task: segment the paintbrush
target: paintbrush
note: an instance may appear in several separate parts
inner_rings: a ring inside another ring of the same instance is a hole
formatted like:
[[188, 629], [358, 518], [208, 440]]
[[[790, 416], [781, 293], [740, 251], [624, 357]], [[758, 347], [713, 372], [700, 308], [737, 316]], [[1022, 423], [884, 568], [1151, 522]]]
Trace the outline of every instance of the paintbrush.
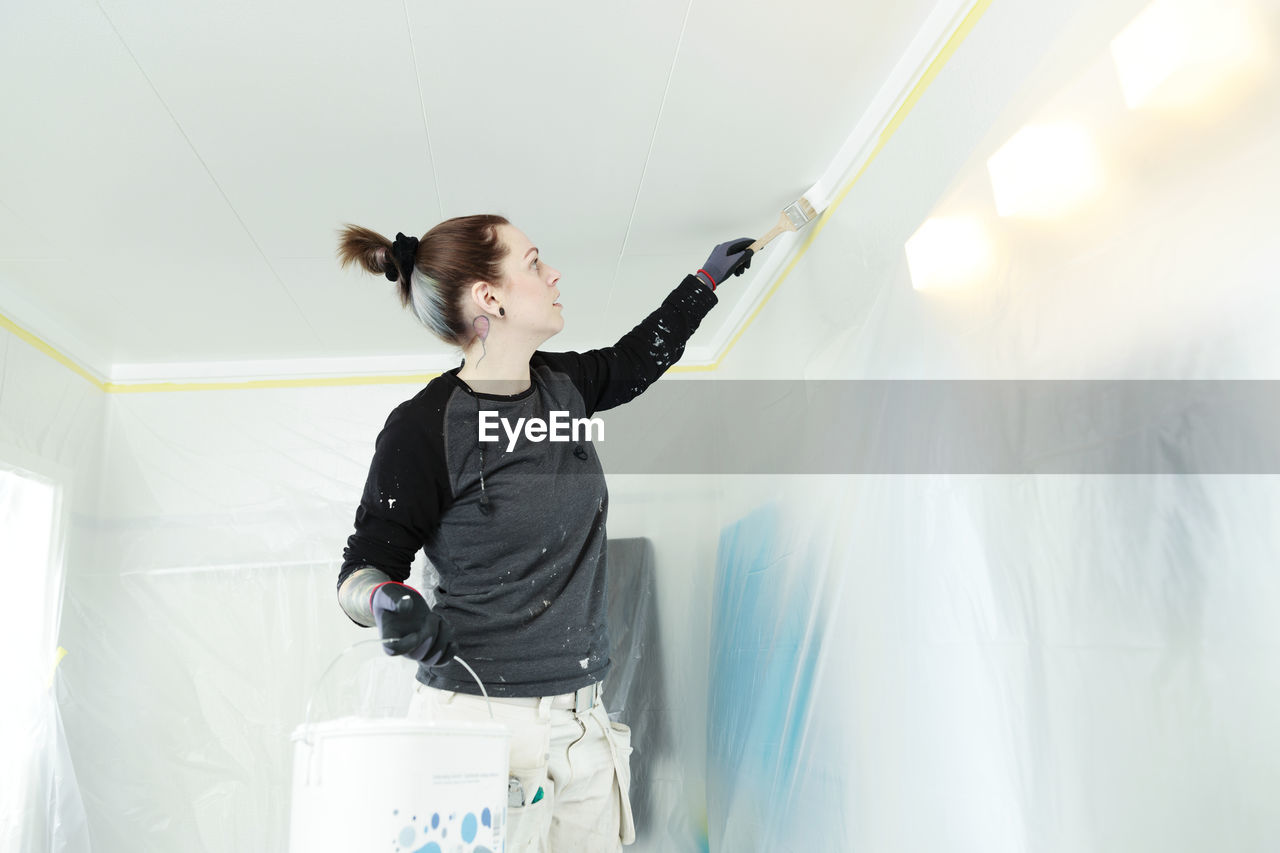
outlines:
[[776, 225], [772, 229], [748, 247], [752, 252], [757, 252], [773, 239], [783, 233], [789, 231], [794, 232], [815, 219], [826, 205], [819, 185], [814, 185], [796, 201], [783, 210]]

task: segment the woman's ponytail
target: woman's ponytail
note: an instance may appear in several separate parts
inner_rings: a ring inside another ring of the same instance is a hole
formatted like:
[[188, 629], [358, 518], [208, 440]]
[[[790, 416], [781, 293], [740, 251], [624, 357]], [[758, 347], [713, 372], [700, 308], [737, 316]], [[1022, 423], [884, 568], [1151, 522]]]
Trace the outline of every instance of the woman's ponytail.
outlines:
[[[487, 281], [500, 286], [504, 277], [502, 262], [508, 252], [497, 226], [510, 224], [505, 217], [494, 215], [474, 215], [446, 220], [428, 231], [411, 251], [404, 250], [414, 242], [398, 233], [396, 243], [369, 229], [348, 224], [340, 232], [338, 255], [342, 268], [357, 262], [366, 272], [397, 281], [402, 305], [411, 307], [421, 323], [446, 343], [464, 345], [472, 333], [463, 310], [466, 293], [476, 281]], [[397, 263], [397, 252], [403, 262], [410, 269], [400, 269]]]

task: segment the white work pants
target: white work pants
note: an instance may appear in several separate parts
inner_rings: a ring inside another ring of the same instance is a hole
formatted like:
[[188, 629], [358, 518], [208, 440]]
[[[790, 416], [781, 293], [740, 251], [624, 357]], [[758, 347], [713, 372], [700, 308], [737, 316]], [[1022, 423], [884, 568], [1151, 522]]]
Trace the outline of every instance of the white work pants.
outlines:
[[[511, 731], [509, 774], [520, 782], [526, 802], [523, 807], [508, 808], [505, 853], [616, 853], [634, 840], [634, 825], [629, 801], [631, 744], [629, 727], [609, 720], [601, 698], [590, 711], [574, 712], [574, 694], [536, 698], [491, 698], [494, 717]], [[408, 714], [418, 719], [490, 721], [489, 712], [483, 697], [432, 688], [419, 684]], [[543, 795], [534, 802], [540, 788]]]

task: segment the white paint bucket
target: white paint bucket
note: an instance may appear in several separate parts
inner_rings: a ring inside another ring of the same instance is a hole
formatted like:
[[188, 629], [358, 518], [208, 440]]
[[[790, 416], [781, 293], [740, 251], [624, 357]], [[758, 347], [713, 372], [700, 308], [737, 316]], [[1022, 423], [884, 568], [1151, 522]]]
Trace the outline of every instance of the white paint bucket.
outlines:
[[290, 853], [351, 853], [355, 851], [384, 851], [388, 853], [502, 853], [506, 820], [509, 730], [500, 723], [437, 722], [408, 719], [372, 719], [352, 717], [299, 727], [293, 734], [294, 751]]

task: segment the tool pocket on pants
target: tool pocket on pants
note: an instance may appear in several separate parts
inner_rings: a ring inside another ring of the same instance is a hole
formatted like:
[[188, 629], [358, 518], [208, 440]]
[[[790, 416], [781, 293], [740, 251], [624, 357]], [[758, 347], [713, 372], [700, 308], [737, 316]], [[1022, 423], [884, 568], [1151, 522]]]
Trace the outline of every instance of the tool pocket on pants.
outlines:
[[[491, 709], [496, 720], [506, 727], [510, 734], [508, 761], [509, 776], [519, 782], [526, 805], [517, 807], [507, 804], [504, 822], [505, 853], [547, 853], [554, 798], [554, 784], [548, 776], [551, 728], [549, 720], [539, 718], [535, 709], [510, 706], [499, 701], [490, 704], [481, 697], [421, 686], [415, 698], [414, 711], [429, 719], [489, 722]], [[538, 802], [532, 802], [540, 787], [543, 792]]]
[[632, 844], [635, 840], [635, 827], [633, 814], [630, 802], [630, 788], [631, 784], [630, 757], [633, 751], [630, 728], [623, 724], [610, 721], [605, 717], [615, 767], [617, 790], [620, 800], [620, 819], [619, 836], [622, 844]]
[[511, 734], [509, 757], [509, 776], [519, 783], [524, 804], [520, 806], [508, 805], [505, 853], [545, 853], [551, 828], [553, 803], [555, 798], [554, 783], [548, 776], [551, 729], [549, 721], [525, 716], [504, 720]]
[[[507, 810], [507, 821], [505, 837], [505, 853], [549, 853], [547, 843], [552, 823], [552, 805], [555, 795], [554, 784], [548, 777], [546, 764], [536, 768], [511, 768], [510, 774], [522, 787], [527, 804], [519, 807], [509, 806]], [[537, 802], [531, 802], [539, 790], [543, 791]]]

